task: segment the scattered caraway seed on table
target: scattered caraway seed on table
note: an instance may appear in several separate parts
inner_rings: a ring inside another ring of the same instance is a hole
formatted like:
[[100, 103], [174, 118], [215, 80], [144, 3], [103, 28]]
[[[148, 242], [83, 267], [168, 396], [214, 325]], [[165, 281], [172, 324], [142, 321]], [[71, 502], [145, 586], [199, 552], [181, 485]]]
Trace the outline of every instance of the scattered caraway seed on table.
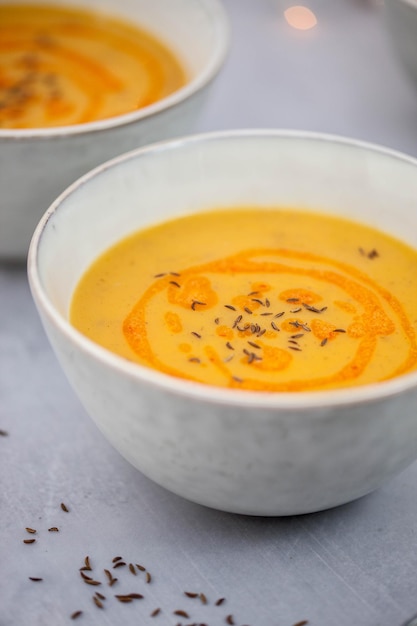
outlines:
[[151, 612], [150, 617], [156, 617], [161, 611], [161, 610], [159, 607], [157, 608]]
[[83, 613], [83, 611], [79, 610], [77, 610], [71, 614], [70, 619], [74, 620], [80, 618]]
[[[78, 570], [83, 582], [90, 585], [97, 586], [102, 585], [102, 581], [97, 578], [93, 573], [94, 568], [90, 557], [86, 555], [82, 566]], [[148, 584], [154, 579], [145, 566], [138, 563], [131, 562], [126, 569], [137, 578], [137, 582], [140, 583], [140, 577], [137, 577], [136, 567], [139, 572], [146, 573], [142, 583]], [[133, 591], [129, 593], [119, 593], [114, 595], [115, 600], [122, 604], [130, 604], [136, 600], [141, 600], [145, 598], [143, 594]], [[182, 592], [182, 596], [194, 601], [197, 600], [200, 605], [205, 605], [210, 604], [207, 595], [201, 591], [191, 591], [187, 590]], [[97, 590], [91, 598], [96, 609], [105, 610], [107, 603], [113, 600]], [[178, 616], [188, 620], [192, 619], [189, 612], [184, 608], [172, 609], [172, 615]], [[233, 614], [230, 613], [222, 617], [223, 622], [229, 626], [238, 626]], [[110, 569], [103, 569], [104, 574], [110, 587], [119, 580], [113, 577]], [[84, 615], [84, 611], [78, 608], [68, 616], [72, 620], [76, 620], [80, 618]], [[118, 566], [127, 566], [120, 555], [111, 560], [113, 567]], [[184, 624], [180, 622], [180, 626], [209, 626], [208, 623], [197, 620], [190, 624]], [[155, 618], [162, 613], [162, 608], [158, 607], [149, 612], [149, 617]], [[226, 602], [226, 598], [222, 596], [212, 603], [217, 607], [220, 607]], [[41, 577], [33, 576], [27, 578], [32, 582], [41, 582], [45, 580]], [[302, 620], [292, 625], [295, 626], [308, 626], [309, 620]], [[29, 534], [34, 534], [39, 531], [31, 527], [24, 527]], [[32, 543], [37, 540], [35, 538], [22, 540], [26, 543]], [[93, 578], [84, 573], [85, 571], [92, 572]], [[58, 527], [52, 527], [47, 530], [58, 531]], [[61, 508], [68, 510], [65, 504], [61, 503]], [[240, 626], [249, 626], [247, 623]]]
[[93, 597], [93, 601], [96, 606], [101, 609], [105, 608], [104, 607], [103, 603], [101, 601], [98, 597], [94, 596]]

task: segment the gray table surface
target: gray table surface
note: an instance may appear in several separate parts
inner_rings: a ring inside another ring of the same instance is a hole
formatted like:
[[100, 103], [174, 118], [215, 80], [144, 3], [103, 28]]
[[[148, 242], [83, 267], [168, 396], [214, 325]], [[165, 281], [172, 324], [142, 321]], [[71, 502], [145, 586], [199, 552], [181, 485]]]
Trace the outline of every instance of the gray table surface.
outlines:
[[[417, 463], [378, 491], [358, 501], [330, 511], [294, 518], [257, 518], [231, 515], [194, 505], [158, 487], [126, 463], [107, 443], [83, 410], [66, 381], [48, 345], [30, 297], [24, 268], [4, 265], [0, 268], [0, 428], [9, 434], [0, 438], [0, 626], [118, 625], [226, 624], [225, 617], [231, 613], [237, 626], [290, 626], [304, 619], [311, 626], [399, 626], [417, 612]], [[318, 27], [308, 32], [293, 31], [284, 21], [282, 12], [291, 3], [277, 0], [224, 0], [234, 34], [230, 55], [197, 130], [255, 127], [299, 128], [341, 134], [383, 144], [417, 156], [417, 92], [394, 57], [379, 3], [362, 0], [309, 0], [307, 4], [317, 13]], [[114, 570], [120, 581], [111, 589], [105, 582], [103, 571], [118, 554], [129, 562], [144, 564], [153, 577], [147, 585], [144, 572], [134, 576], [125, 566]], [[94, 576], [104, 583], [97, 587], [82, 583], [78, 570], [89, 554]], [[142, 592], [146, 599], [124, 605], [113, 598], [114, 593]], [[26, 526], [37, 528], [36, 543], [25, 546]], [[92, 596], [97, 590], [107, 596], [102, 611], [93, 604]], [[185, 590], [205, 593], [209, 603], [183, 596]], [[85, 612], [76, 623], [68, 617], [77, 609]], [[190, 618], [172, 615], [177, 609], [188, 611]], [[163, 610], [156, 618], [149, 615], [157, 606]], [[28, 580], [29, 576], [44, 578], [39, 583]], [[227, 598], [221, 606], [214, 605], [219, 597]], [[69, 513], [59, 507], [65, 501]], [[57, 525], [59, 532], [47, 531]]]

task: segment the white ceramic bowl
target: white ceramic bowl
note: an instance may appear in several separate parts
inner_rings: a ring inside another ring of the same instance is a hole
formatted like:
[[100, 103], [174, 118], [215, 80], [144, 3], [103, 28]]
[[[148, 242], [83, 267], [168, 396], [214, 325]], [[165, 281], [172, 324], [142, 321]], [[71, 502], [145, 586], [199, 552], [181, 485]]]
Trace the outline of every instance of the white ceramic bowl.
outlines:
[[[151, 142], [190, 132], [206, 98], [209, 86], [221, 67], [227, 51], [229, 39], [228, 23], [220, 0], [55, 0], [55, 4], [79, 6], [107, 12], [141, 25], [167, 43], [178, 54], [190, 77], [188, 84], [168, 97], [136, 112], [100, 121], [72, 126], [43, 129], [13, 130], [0, 129], [0, 259], [21, 259], [26, 257], [31, 235], [45, 208], [71, 183], [87, 171], [108, 159], [124, 152]], [[0, 0], [1, 3], [20, 2], [22, 0]], [[36, 4], [39, 0], [24, 0]]]
[[417, 0], [385, 0], [384, 5], [387, 25], [392, 38], [395, 50], [406, 71], [417, 87]]
[[223, 510], [256, 515], [291, 515], [324, 509], [361, 497], [401, 470], [417, 457], [417, 372], [379, 384], [339, 390], [296, 393], [263, 393], [217, 388], [179, 379], [131, 363], [90, 342], [68, 323], [68, 312], [73, 290], [84, 271], [99, 254], [130, 232], [172, 217], [219, 206], [244, 204], [298, 206], [357, 219], [392, 233], [417, 249], [417, 161], [400, 154], [357, 142], [321, 135], [273, 131], [240, 131], [191, 137], [155, 145], [124, 155], [87, 174], [63, 193], [44, 215], [32, 239], [28, 262], [31, 289], [50, 341], [76, 393], [105, 436], [126, 459], [160, 485], [193, 501]]

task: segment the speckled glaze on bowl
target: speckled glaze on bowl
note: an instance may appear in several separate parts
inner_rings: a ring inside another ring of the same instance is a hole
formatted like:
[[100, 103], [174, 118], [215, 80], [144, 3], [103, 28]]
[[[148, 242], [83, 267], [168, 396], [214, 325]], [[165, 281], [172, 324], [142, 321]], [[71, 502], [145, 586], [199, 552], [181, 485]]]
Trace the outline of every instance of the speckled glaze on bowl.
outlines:
[[[168, 97], [132, 113], [90, 123], [45, 129], [0, 130], [0, 259], [25, 259], [33, 231], [46, 208], [68, 185], [89, 170], [112, 157], [148, 143], [181, 135], [191, 131], [209, 92], [209, 87], [223, 64], [229, 44], [229, 30], [226, 15], [219, 0], [54, 0], [55, 4], [79, 6], [109, 13], [142, 25], [174, 49], [191, 79], [186, 85]], [[24, 0], [0, 0], [0, 3], [22, 3]], [[37, 4], [40, 0], [25, 0], [25, 3]]]
[[237, 131], [185, 138], [159, 144], [124, 155], [89, 173], [64, 192], [44, 215], [34, 235], [29, 253], [28, 270], [32, 293], [50, 341], [76, 393], [105, 436], [126, 459], [160, 485], [195, 502], [228, 511], [256, 515], [289, 515], [311, 512], [339, 505], [364, 495], [407, 466], [417, 457], [417, 372], [379, 384], [341, 390], [294, 393], [258, 393], [212, 387], [175, 378], [132, 363], [110, 353], [78, 333], [67, 321], [71, 295], [82, 273], [101, 252], [132, 231], [166, 219], [219, 206], [245, 204], [298, 206], [353, 218], [388, 231], [417, 248], [417, 160], [381, 148], [329, 136], [275, 131]]
[[417, 88], [417, 0], [385, 0], [384, 5], [386, 21], [393, 43], [394, 49], [408, 74], [414, 82]]

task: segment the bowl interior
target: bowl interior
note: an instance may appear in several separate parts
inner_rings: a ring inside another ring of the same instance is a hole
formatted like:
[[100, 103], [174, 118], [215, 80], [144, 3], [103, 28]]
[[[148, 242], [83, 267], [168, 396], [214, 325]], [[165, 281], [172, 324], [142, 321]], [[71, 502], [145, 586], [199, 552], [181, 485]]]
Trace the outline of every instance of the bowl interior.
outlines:
[[305, 210], [325, 212], [350, 218], [378, 228], [417, 248], [417, 213], [414, 206], [417, 193], [417, 162], [392, 152], [375, 149], [364, 144], [319, 136], [286, 133], [248, 132], [241, 133], [225, 133], [187, 138], [159, 144], [121, 156], [89, 173], [66, 190], [47, 212], [39, 225], [32, 241], [30, 257], [47, 298], [60, 315], [67, 318], [73, 291], [80, 277], [97, 256], [114, 243], [133, 231], [170, 218], [213, 208], [254, 205], [266, 207], [282, 206]]

